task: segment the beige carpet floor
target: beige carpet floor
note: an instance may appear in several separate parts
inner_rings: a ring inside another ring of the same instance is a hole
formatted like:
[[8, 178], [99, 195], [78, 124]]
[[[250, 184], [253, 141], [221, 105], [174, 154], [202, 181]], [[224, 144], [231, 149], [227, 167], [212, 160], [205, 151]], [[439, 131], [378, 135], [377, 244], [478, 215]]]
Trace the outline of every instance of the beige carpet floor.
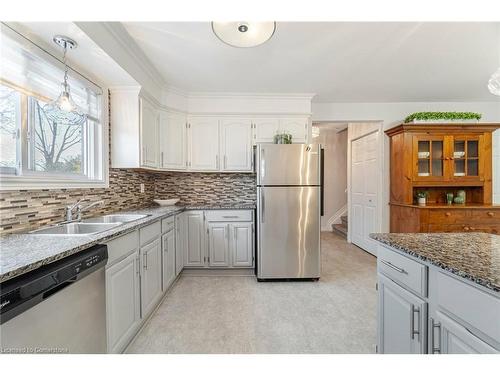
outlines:
[[322, 242], [322, 276], [319, 282], [276, 282], [258, 283], [254, 277], [244, 276], [181, 276], [159, 308], [128, 348], [127, 353], [375, 353], [376, 335], [376, 258], [332, 233], [323, 232], [321, 236]]

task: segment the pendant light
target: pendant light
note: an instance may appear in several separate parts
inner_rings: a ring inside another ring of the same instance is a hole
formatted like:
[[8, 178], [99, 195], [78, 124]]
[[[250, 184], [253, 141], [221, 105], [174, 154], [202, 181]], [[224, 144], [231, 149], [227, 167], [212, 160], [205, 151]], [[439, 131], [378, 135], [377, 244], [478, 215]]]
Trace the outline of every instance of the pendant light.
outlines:
[[57, 99], [44, 105], [43, 109], [48, 119], [53, 122], [60, 124], [71, 125], [81, 125], [86, 121], [87, 117], [80, 107], [75, 103], [71, 97], [70, 91], [70, 87], [67, 81], [68, 79], [68, 68], [66, 58], [67, 49], [73, 49], [77, 48], [77, 43], [69, 37], [57, 35], [53, 39], [54, 43], [63, 48], [63, 61], [65, 69], [64, 74], [64, 82], [61, 84], [62, 90]]
[[488, 82], [488, 88], [490, 92], [491, 93], [495, 95], [500, 96], [500, 68], [498, 68], [496, 72], [492, 74], [492, 75]]
[[276, 22], [244, 22], [212, 22], [212, 28], [215, 35], [223, 42], [234, 47], [254, 47], [262, 44], [269, 40], [274, 34], [276, 27]]

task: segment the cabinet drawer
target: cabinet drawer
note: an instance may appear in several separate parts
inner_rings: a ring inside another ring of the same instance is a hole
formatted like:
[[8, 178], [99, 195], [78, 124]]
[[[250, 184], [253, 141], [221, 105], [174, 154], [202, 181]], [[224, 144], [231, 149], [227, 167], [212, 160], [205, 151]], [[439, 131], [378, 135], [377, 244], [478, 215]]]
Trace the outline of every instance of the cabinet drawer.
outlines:
[[235, 221], [253, 221], [253, 210], [211, 210], [209, 211], [205, 211], [205, 216], [208, 221], [222, 221], [226, 222]]
[[150, 242], [156, 238], [161, 234], [161, 224], [159, 220], [154, 223], [144, 227], [139, 230], [140, 244], [141, 247]]
[[482, 333], [500, 343], [500, 326], [499, 322], [500, 312], [500, 299], [468, 284], [452, 277], [439, 272], [437, 278], [437, 302], [440, 307]]
[[383, 246], [379, 246], [377, 256], [378, 256], [377, 263], [378, 272], [381, 272], [397, 283], [408, 288], [419, 295], [426, 297], [427, 295], [427, 266], [426, 266], [393, 251]]
[[175, 216], [170, 216], [172, 217], [169, 217], [162, 219], [161, 224], [162, 233], [165, 233], [169, 231], [174, 228]]
[[429, 210], [429, 214], [428, 221], [431, 224], [466, 224], [470, 219], [468, 210], [456, 209], [450, 209], [448, 210], [444, 209], [442, 210]]
[[473, 209], [471, 215], [471, 221], [475, 223], [494, 224], [499, 225], [500, 227], [500, 210], [496, 210], [492, 209], [488, 210], [478, 209]]
[[137, 250], [139, 246], [139, 234], [137, 230], [134, 231], [107, 242], [108, 254], [108, 260], [107, 267], [111, 266], [115, 261], [124, 257], [124, 256]]

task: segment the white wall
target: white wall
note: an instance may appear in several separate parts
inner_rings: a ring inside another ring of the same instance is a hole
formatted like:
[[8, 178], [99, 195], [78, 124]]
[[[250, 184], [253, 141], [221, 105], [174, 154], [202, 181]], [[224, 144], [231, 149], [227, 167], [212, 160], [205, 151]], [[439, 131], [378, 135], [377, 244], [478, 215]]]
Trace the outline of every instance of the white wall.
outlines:
[[[402, 122], [406, 116], [414, 112], [425, 111], [471, 111], [481, 113], [483, 122], [500, 122], [500, 101], [493, 102], [428, 102], [368, 103], [312, 103], [312, 121], [348, 121], [349, 140], [369, 132], [370, 125], [366, 121], [379, 121], [383, 122], [384, 129], [388, 129]], [[383, 166], [384, 180], [382, 229], [389, 231], [389, 210], [388, 206], [389, 198], [389, 139], [385, 136], [383, 144], [384, 154]], [[494, 133], [493, 154], [493, 198], [495, 203], [500, 203], [500, 129]]]

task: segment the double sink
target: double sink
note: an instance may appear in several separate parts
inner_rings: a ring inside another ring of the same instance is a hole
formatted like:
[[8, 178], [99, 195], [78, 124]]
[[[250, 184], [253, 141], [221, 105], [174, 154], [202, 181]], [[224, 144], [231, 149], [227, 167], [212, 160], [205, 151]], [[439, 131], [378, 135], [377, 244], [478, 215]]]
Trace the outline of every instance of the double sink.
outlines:
[[124, 224], [144, 218], [151, 215], [143, 214], [111, 214], [93, 218], [81, 220], [83, 221], [66, 223], [46, 228], [40, 229], [30, 232], [31, 234], [44, 235], [64, 235], [66, 236], [71, 235], [73, 236], [97, 234]]

